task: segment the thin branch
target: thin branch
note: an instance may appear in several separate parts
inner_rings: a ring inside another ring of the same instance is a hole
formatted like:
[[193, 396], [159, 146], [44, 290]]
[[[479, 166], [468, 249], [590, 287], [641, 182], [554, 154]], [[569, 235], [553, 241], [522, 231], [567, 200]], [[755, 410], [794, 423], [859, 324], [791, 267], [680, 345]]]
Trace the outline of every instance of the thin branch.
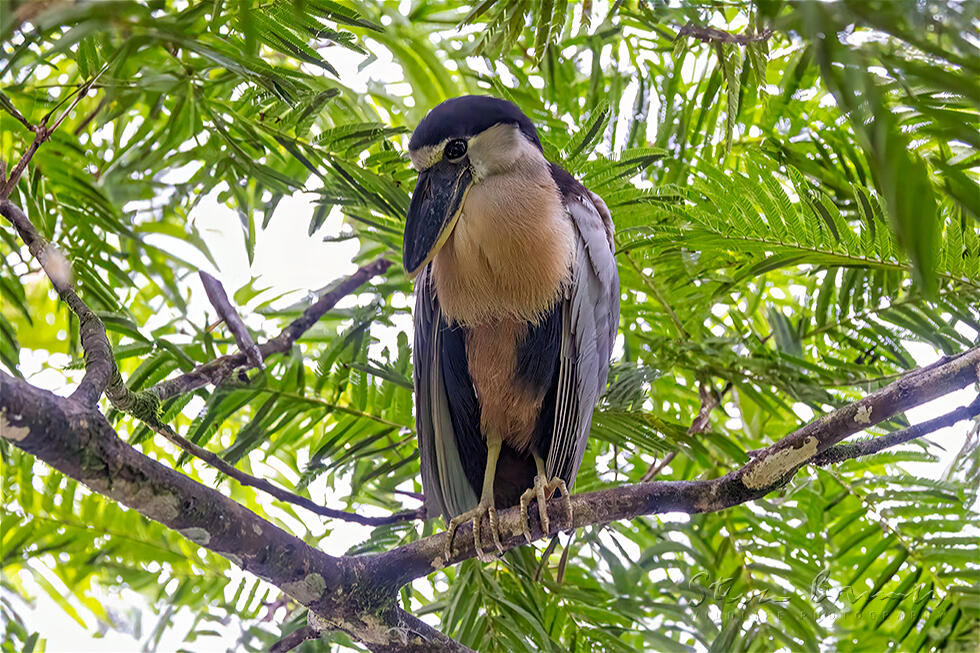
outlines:
[[398, 494], [409, 497], [415, 499], [419, 501], [424, 501], [424, 494], [416, 492], [395, 489], [391, 491], [395, 494]]
[[0, 104], [6, 111], [23, 125], [30, 131], [35, 131], [34, 125], [29, 122], [16, 108], [5, 95], [0, 94]]
[[263, 358], [242, 319], [235, 308], [231, 303], [223, 286], [218, 280], [206, 272], [199, 271], [200, 278], [210, 301], [231, 332], [240, 350], [245, 356], [250, 366], [264, 370]]
[[73, 133], [76, 136], [80, 135], [88, 126], [108, 103], [109, 95], [104, 94], [97, 106], [74, 128]]
[[299, 646], [309, 640], [318, 638], [320, 634], [317, 630], [308, 625], [305, 625], [282, 638], [278, 641], [269, 649], [269, 653], [286, 653]]
[[687, 432], [688, 435], [694, 435], [706, 432], [710, 426], [710, 415], [712, 411], [720, 405], [723, 398], [733, 386], [732, 382], [727, 382], [721, 391], [717, 392], [710, 383], [701, 383], [699, 386], [699, 395], [701, 402], [701, 406], [698, 414], [693, 421]]
[[[276, 337], [258, 346], [263, 361], [272, 355], [289, 351], [298, 339], [341, 299], [355, 291], [359, 287], [373, 277], [384, 273], [392, 265], [391, 261], [382, 257], [362, 267], [324, 294], [298, 318], [288, 325]], [[243, 352], [220, 357], [202, 365], [180, 376], [161, 382], [148, 390], [153, 393], [162, 401], [178, 396], [210, 384], [217, 385], [227, 378], [236, 370], [249, 364]]]
[[[0, 201], [6, 200], [15, 187], [27, 166], [41, 144], [48, 140], [61, 124], [67, 116], [87, 94], [91, 87], [109, 66], [105, 65], [91, 81], [80, 87], [77, 94], [69, 106], [61, 115], [51, 127], [47, 127], [47, 117], [45, 117], [39, 125], [31, 126], [21, 115], [20, 118], [35, 134], [33, 141], [12, 171], [10, 177], [0, 184]], [[13, 109], [12, 105], [7, 109]]]
[[679, 30], [676, 38], [679, 39], [686, 36], [690, 36], [702, 42], [725, 43], [734, 43], [742, 45], [768, 40], [775, 33], [770, 29], [765, 29], [758, 33], [734, 34], [717, 29], [688, 23]]
[[380, 517], [370, 517], [320, 506], [308, 498], [297, 495], [279, 487], [264, 479], [259, 478], [239, 470], [216, 454], [184, 438], [166, 424], [147, 424], [153, 431], [163, 436], [182, 450], [200, 459], [241, 484], [261, 490], [281, 501], [300, 506], [322, 516], [370, 526], [376, 526], [408, 522], [426, 517], [424, 507], [412, 510], [406, 510]]
[[425, 518], [424, 508], [403, 511], [382, 517], [370, 517], [324, 507], [237, 469], [213, 453], [183, 438], [158, 418], [159, 399], [153, 394], [145, 392], [136, 393], [128, 389], [119, 374], [103, 322], [74, 292], [71, 283], [70, 265], [62, 254], [42, 238], [35, 227], [21, 209], [7, 199], [0, 202], [0, 213], [11, 221], [32, 253], [40, 263], [59, 294], [79, 319], [81, 339], [85, 358], [85, 372], [82, 380], [70, 398], [93, 407], [105, 391], [113, 406], [138, 418], [156, 433], [161, 434], [183, 450], [203, 460], [243, 485], [257, 488], [280, 500], [298, 505], [322, 516], [372, 526], [399, 523]]
[[6, 200], [18, 182], [26, 167], [40, 145], [50, 137], [50, 132], [44, 124], [33, 127], [35, 135], [28, 149], [23, 155], [11, 172], [10, 177], [4, 181], [0, 187], [0, 201]]
[[112, 351], [106, 336], [104, 324], [78, 296], [72, 286], [71, 266], [59, 249], [47, 243], [21, 209], [6, 198], [0, 201], [0, 213], [12, 223], [31, 253], [39, 262], [61, 298], [79, 319], [80, 337], [85, 357], [85, 373], [72, 397], [87, 405], [95, 405], [117, 373]]
[[[720, 405], [722, 399], [734, 385], [729, 381], [720, 392], [716, 392], [708, 382], [700, 382], [699, 387], [699, 395], [701, 402], [699, 411], [688, 430], [687, 435], [693, 435], [704, 433], [710, 425], [710, 413]], [[660, 461], [654, 461], [641, 478], [641, 482], [648, 482], [658, 475], [663, 469], [673, 461], [676, 456], [677, 451], [671, 451]]]
[[676, 456], [677, 452], [675, 451], [670, 451], [663, 459], [659, 461], [654, 460], [641, 478], [641, 482], [648, 482], [657, 476], [665, 467], [671, 463]]
[[811, 464], [822, 466], [877, 453], [885, 449], [916, 439], [940, 429], [945, 428], [963, 420], [975, 417], [980, 414], [980, 394], [975, 400], [968, 405], [960, 407], [946, 414], [889, 434], [854, 443], [839, 444], [825, 451], [812, 459]]

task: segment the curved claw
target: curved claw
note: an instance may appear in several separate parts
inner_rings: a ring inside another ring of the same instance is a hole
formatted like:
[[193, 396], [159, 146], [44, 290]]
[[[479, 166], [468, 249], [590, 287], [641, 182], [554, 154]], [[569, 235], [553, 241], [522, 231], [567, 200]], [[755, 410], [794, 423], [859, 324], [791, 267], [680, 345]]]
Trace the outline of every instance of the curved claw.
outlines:
[[[497, 550], [499, 555], [503, 555], [504, 551], [499, 534], [499, 523], [496, 508], [492, 505], [490, 505], [487, 511], [490, 531], [493, 542]], [[493, 560], [493, 556], [489, 556], [490, 560]]]
[[563, 494], [567, 520], [570, 526], [572, 522], [572, 511], [570, 499], [566, 484], [562, 479], [557, 477], [548, 481], [541, 473], [534, 477], [534, 485], [523, 493], [520, 500], [522, 531], [528, 544], [533, 540], [531, 536], [528, 513], [528, 506], [533, 499], [537, 501], [541, 526], [543, 534], [549, 534], [551, 530], [550, 519], [547, 512], [547, 502], [557, 491]]
[[444, 550], [444, 559], [449, 562], [452, 552], [452, 546], [458, 527], [467, 521], [472, 520], [473, 526], [474, 547], [478, 558], [481, 562], [491, 562], [496, 558], [492, 555], [485, 552], [482, 547], [482, 527], [481, 523], [484, 515], [487, 515], [492, 540], [498, 552], [503, 555], [504, 551], [499, 535], [499, 524], [496, 510], [492, 503], [480, 502], [476, 507], [452, 518], [447, 527], [447, 535]]
[[553, 494], [556, 489], [563, 497], [563, 504], [565, 508], [566, 518], [570, 530], [573, 523], [573, 511], [570, 498], [570, 494], [564, 480], [559, 478], [555, 478], [550, 482], [556, 486], [552, 492]]

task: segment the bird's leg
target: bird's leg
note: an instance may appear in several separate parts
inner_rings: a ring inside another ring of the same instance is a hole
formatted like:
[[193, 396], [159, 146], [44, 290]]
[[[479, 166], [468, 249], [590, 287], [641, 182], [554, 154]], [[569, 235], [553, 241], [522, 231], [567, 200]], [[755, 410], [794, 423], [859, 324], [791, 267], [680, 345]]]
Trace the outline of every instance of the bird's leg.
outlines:
[[528, 543], [532, 542], [528, 514], [528, 506], [532, 500], [537, 500], [540, 521], [542, 529], [545, 534], [550, 533], [550, 520], [547, 513], [547, 502], [557, 490], [563, 495], [568, 523], [571, 524], [573, 515], [569, 493], [565, 481], [558, 477], [548, 480], [545, 468], [545, 462], [538, 453], [533, 453], [537, 469], [537, 473], [534, 479], [534, 486], [523, 493], [520, 502], [522, 531]]
[[483, 551], [481, 537], [481, 522], [484, 515], [488, 516], [490, 533], [494, 544], [500, 554], [505, 553], [499, 535], [499, 526], [494, 501], [494, 481], [496, 470], [496, 466], [503, 441], [497, 437], [487, 437], [487, 443], [488, 449], [487, 460], [481, 497], [476, 507], [452, 518], [448, 524], [444, 555], [444, 559], [448, 562], [451, 556], [452, 546], [456, 531], [460, 525], [471, 519], [473, 523], [474, 544], [478, 559], [482, 562], [489, 562], [494, 560], [494, 556]]

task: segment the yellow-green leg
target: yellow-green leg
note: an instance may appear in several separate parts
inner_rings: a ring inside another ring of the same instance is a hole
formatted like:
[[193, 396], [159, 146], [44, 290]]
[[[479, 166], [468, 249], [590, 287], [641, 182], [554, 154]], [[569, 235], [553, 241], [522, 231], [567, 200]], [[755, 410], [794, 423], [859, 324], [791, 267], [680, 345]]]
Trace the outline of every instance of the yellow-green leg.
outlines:
[[501, 555], [504, 551], [500, 540], [497, 514], [494, 503], [494, 482], [496, 467], [502, 444], [502, 439], [495, 437], [487, 437], [488, 452], [481, 497], [476, 507], [452, 518], [448, 526], [444, 554], [444, 558], [448, 562], [451, 556], [452, 546], [456, 531], [460, 525], [471, 519], [473, 520], [474, 543], [478, 559], [483, 562], [489, 562], [494, 560], [494, 555], [483, 552], [481, 533], [481, 522], [484, 515], [488, 516], [489, 528], [494, 545]]
[[532, 542], [528, 513], [528, 506], [533, 499], [537, 501], [539, 516], [543, 532], [546, 534], [550, 534], [550, 520], [547, 513], [547, 502], [557, 490], [563, 495], [566, 514], [568, 522], [571, 525], [573, 516], [570, 498], [566, 484], [561, 478], [556, 477], [548, 481], [546, 473], [544, 460], [535, 451], [534, 456], [537, 469], [537, 473], [534, 479], [534, 486], [523, 493], [520, 502], [522, 531], [528, 543]]

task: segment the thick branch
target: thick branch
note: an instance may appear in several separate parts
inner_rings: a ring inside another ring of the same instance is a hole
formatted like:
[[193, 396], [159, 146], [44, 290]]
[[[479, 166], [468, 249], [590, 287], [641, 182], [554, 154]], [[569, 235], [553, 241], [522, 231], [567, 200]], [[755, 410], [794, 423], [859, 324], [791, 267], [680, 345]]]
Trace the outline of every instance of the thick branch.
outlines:
[[96, 491], [176, 531], [197, 544], [222, 555], [240, 567], [273, 584], [318, 615], [324, 627], [343, 631], [377, 651], [419, 651], [452, 650], [453, 641], [395, 607], [396, 594], [378, 587], [358, 558], [328, 556], [216, 491], [145, 456], [118, 438], [99, 410], [71, 399], [59, 397], [0, 371], [0, 437]]
[[[332, 558], [321, 553], [216, 492], [144, 456], [120, 440], [96, 408], [55, 396], [0, 372], [0, 436], [102, 494], [119, 501], [164, 524], [273, 583], [324, 618], [325, 627], [343, 630], [378, 651], [465, 650], [393, 605], [398, 587], [440, 568], [475, 556], [471, 523], [460, 528], [455, 539], [457, 547], [449, 561], [442, 559], [445, 532], [374, 556]], [[573, 521], [564, 524], [562, 499], [554, 499], [547, 504], [555, 528], [576, 528], [644, 515], [671, 512], [698, 513], [716, 511], [757, 499], [787, 484], [798, 469], [852, 433], [977, 381], [980, 358], [980, 346], [950, 360], [914, 372], [851, 405], [814, 421], [760, 452], [744, 466], [715, 480], [643, 483], [572, 496]], [[524, 543], [518, 506], [498, 513], [501, 538], [506, 550]], [[542, 533], [536, 512], [531, 512], [531, 529], [538, 538], [554, 533]]]
[[[542, 533], [536, 511], [529, 512], [532, 534], [537, 538], [553, 535], [558, 531], [632, 518], [642, 515], [676, 512], [694, 513], [713, 512], [758, 499], [787, 484], [801, 467], [845, 438], [915, 406], [925, 403], [978, 381], [980, 350], [978, 346], [957, 357], [912, 372], [861, 400], [815, 420], [759, 452], [742, 467], [716, 479], [704, 481], [667, 481], [643, 483], [572, 496], [573, 522], [565, 523], [562, 499], [556, 498], [547, 503], [553, 532]], [[373, 575], [393, 589], [442, 567], [476, 556], [470, 522], [457, 530], [453, 555], [448, 561], [443, 559], [445, 533], [437, 534], [365, 560]], [[505, 551], [524, 543], [519, 507], [498, 511], [500, 537]], [[492, 548], [492, 542], [484, 542], [484, 550]]]
[[916, 439], [940, 429], [950, 426], [960, 421], [980, 415], [980, 394], [975, 400], [968, 405], [960, 407], [948, 413], [932, 419], [889, 434], [858, 442], [835, 445], [812, 459], [811, 464], [823, 466], [876, 453], [888, 448]]
[[250, 366], [262, 369], [264, 367], [262, 355], [259, 351], [242, 319], [235, 308], [231, 303], [223, 286], [216, 278], [203, 271], [199, 271], [200, 278], [210, 301], [232, 334], [241, 351], [245, 356]]
[[[288, 352], [299, 338], [341, 299], [351, 293], [374, 276], [385, 273], [392, 262], [382, 257], [362, 267], [331, 290], [325, 293], [298, 318], [284, 328], [279, 335], [259, 346], [259, 351], [263, 360], [275, 354]], [[246, 356], [242, 352], [223, 356], [197, 367], [193, 370], [180, 376], [164, 381], [150, 389], [162, 401], [181, 395], [209, 384], [219, 384], [236, 370], [248, 364]]]

